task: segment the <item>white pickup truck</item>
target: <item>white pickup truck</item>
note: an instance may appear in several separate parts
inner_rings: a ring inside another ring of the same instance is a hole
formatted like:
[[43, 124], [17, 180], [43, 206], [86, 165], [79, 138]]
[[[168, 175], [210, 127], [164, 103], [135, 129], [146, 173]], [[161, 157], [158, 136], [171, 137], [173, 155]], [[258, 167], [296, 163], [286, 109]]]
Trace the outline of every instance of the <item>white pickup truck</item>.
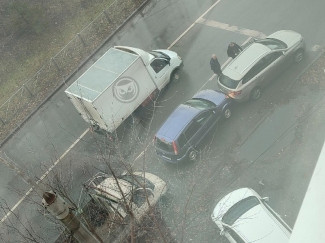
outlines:
[[155, 95], [167, 85], [175, 71], [182, 63], [182, 59], [175, 52], [168, 50], [156, 50], [147, 52], [137, 48], [122, 46], [116, 46], [111, 48], [73, 83], [65, 90], [65, 92], [85, 121], [91, 124], [94, 130], [102, 129], [109, 133], [115, 131], [124, 120], [128, 117], [141, 105], [147, 104]]

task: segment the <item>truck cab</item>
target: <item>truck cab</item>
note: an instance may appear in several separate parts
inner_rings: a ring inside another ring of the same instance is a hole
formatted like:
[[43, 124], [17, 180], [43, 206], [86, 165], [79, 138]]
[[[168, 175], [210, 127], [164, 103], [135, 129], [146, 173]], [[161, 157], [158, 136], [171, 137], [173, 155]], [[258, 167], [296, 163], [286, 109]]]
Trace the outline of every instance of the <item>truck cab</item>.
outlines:
[[129, 52], [140, 56], [150, 75], [156, 84], [157, 88], [160, 90], [164, 88], [168, 83], [174, 70], [178, 68], [182, 63], [182, 59], [178, 55], [178, 54], [172, 51], [160, 49], [147, 52], [137, 48], [132, 47], [120, 46], [115, 46], [114, 48]]

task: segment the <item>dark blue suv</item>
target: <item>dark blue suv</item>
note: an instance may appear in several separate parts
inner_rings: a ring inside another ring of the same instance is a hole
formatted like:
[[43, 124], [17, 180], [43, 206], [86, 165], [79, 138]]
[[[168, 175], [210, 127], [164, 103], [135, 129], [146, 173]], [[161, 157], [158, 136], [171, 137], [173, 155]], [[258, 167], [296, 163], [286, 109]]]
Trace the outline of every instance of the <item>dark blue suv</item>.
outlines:
[[203, 90], [198, 93], [191, 99], [177, 107], [157, 132], [155, 138], [155, 146], [157, 155], [167, 162], [176, 163], [185, 159], [194, 160], [198, 157], [198, 152], [197, 147], [202, 141], [213, 129], [221, 118], [229, 118], [231, 115], [231, 106], [232, 100], [226, 95], [220, 92], [212, 90]]

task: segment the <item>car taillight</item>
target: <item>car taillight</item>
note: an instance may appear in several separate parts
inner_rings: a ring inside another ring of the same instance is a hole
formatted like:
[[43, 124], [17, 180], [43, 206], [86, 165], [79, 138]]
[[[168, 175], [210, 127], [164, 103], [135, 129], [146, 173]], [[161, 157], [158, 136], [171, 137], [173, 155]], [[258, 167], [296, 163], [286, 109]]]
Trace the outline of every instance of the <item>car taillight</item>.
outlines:
[[228, 94], [230, 97], [234, 98], [242, 93], [240, 92], [242, 91], [235, 91], [231, 92]]
[[172, 144], [175, 156], [176, 155], [178, 155], [178, 149], [176, 144], [174, 140], [172, 143]]

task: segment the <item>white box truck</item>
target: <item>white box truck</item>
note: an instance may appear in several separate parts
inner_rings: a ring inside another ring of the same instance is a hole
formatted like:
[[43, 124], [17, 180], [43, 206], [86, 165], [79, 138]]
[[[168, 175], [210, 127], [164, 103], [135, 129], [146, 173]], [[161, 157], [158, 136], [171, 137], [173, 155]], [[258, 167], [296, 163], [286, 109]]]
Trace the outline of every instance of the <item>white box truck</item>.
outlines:
[[65, 90], [65, 92], [85, 121], [91, 124], [95, 130], [102, 129], [111, 133], [142, 104], [146, 104], [156, 93], [167, 85], [175, 71], [182, 63], [182, 59], [175, 52], [168, 50], [156, 50], [147, 52], [137, 48], [122, 46], [116, 46], [111, 48], [73, 83]]

